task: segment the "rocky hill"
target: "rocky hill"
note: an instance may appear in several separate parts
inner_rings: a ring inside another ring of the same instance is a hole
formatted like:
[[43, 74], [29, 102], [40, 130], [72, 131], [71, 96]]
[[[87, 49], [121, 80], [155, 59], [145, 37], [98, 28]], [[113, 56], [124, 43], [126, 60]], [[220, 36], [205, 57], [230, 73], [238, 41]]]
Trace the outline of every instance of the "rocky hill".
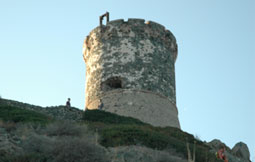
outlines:
[[[0, 99], [0, 162], [69, 162], [73, 161], [78, 162], [105, 162], [109, 161], [114, 162], [188, 162], [188, 151], [192, 157], [195, 150], [195, 162], [219, 162], [223, 161], [216, 158], [215, 153], [223, 143], [218, 140], [214, 140], [208, 143], [195, 139], [193, 135], [184, 132], [176, 128], [168, 127], [165, 128], [155, 127], [132, 118], [120, 116], [111, 113], [98, 110], [88, 111], [83, 111], [73, 107], [69, 108], [64, 106], [46, 107], [42, 107], [5, 99]], [[250, 162], [249, 157], [249, 151], [246, 144], [240, 142], [231, 149], [226, 146], [229, 162]]]

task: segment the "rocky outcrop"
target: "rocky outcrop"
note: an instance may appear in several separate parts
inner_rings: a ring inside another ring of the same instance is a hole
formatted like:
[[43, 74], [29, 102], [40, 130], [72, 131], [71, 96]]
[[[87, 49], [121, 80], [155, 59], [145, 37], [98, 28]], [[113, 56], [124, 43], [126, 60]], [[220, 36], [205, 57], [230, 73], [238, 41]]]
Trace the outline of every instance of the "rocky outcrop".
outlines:
[[220, 146], [224, 146], [226, 149], [226, 154], [229, 161], [230, 162], [251, 162], [249, 158], [250, 158], [250, 154], [247, 145], [241, 142], [238, 143], [231, 149], [222, 142], [219, 140], [215, 139], [210, 142], [207, 144], [211, 147], [211, 151], [213, 152], [217, 152], [218, 149], [219, 151]]
[[67, 120], [80, 121], [82, 118], [83, 111], [77, 108], [73, 107], [68, 108], [65, 106], [57, 106], [53, 107], [49, 107], [43, 108], [41, 109], [42, 113], [46, 114], [54, 118], [61, 120]]
[[236, 156], [237, 157], [241, 158], [242, 159], [246, 159], [244, 160], [249, 161], [250, 155], [249, 150], [246, 144], [242, 142], [237, 143], [235, 146], [234, 146], [232, 150], [232, 154]]

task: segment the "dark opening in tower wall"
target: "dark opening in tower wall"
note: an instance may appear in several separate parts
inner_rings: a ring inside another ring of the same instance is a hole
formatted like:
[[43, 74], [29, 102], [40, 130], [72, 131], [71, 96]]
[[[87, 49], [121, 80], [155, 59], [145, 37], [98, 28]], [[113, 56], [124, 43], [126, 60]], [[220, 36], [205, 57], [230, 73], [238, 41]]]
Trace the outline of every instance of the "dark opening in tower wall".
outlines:
[[101, 87], [103, 91], [107, 91], [116, 89], [123, 88], [123, 82], [121, 78], [119, 77], [112, 77], [103, 82], [102, 83]]

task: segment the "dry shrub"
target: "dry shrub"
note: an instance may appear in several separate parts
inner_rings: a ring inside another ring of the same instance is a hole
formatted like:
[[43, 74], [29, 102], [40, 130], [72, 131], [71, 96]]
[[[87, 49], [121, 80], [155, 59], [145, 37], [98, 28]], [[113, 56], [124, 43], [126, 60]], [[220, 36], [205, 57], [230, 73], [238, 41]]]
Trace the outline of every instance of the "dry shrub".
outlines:
[[24, 160], [25, 162], [27, 158], [29, 162], [34, 160], [40, 162], [38, 161], [49, 162], [72, 162], [70, 161], [79, 162], [105, 162], [109, 161], [103, 148], [95, 143], [95, 138], [89, 132], [85, 132], [86, 126], [79, 125], [74, 123], [66, 122], [62, 122], [62, 124], [56, 123], [50, 125], [40, 132], [43, 134], [37, 134], [37, 132], [31, 130], [30, 134], [27, 134], [25, 140], [24, 138], [21, 144], [24, 151], [19, 158]]
[[55, 140], [56, 139], [52, 138], [43, 135], [33, 134], [29, 135], [31, 136], [27, 136], [27, 137], [22, 143], [22, 147], [23, 147], [25, 152], [30, 153], [48, 154], [52, 152], [53, 148], [53, 147]]
[[178, 157], [169, 155], [170, 154], [159, 154], [161, 155], [157, 157], [156, 156], [155, 161], [160, 162], [187, 162], [187, 160], [182, 159]]
[[72, 162], [70, 161], [79, 162], [105, 162], [109, 161], [103, 148], [95, 144], [88, 139], [84, 138], [75, 137], [67, 136], [60, 137], [54, 138], [56, 137], [50, 137], [42, 135], [36, 135], [34, 134], [24, 142], [23, 147], [25, 151], [22, 156], [19, 157], [22, 159], [29, 159], [29, 162], [30, 161], [37, 158], [37, 161], [64, 162]]
[[63, 137], [56, 142], [55, 145], [53, 152], [55, 162], [69, 162], [73, 161], [78, 162], [105, 162], [109, 161], [103, 148], [97, 145], [85, 138], [69, 137], [65, 136], [67, 137]]
[[23, 141], [28, 139], [32, 137], [33, 139], [33, 135], [40, 134], [42, 134], [39, 132], [42, 132], [43, 128], [39, 125], [34, 125], [31, 123], [25, 124], [27, 123], [16, 123], [16, 126], [15, 135], [22, 139]]
[[70, 121], [60, 121], [48, 125], [46, 128], [44, 133], [49, 136], [81, 136], [86, 132], [87, 128], [86, 126], [82, 125], [78, 125], [77, 123]]
[[16, 129], [16, 124], [14, 122], [10, 121], [5, 122], [1, 120], [0, 121], [0, 127], [5, 128], [6, 131], [9, 132]]

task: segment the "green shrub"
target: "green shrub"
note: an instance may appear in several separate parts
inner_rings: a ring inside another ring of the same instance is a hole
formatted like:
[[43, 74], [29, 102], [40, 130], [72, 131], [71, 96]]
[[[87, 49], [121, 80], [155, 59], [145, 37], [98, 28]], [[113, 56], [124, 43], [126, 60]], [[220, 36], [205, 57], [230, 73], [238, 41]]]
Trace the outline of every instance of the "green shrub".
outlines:
[[51, 119], [51, 118], [43, 114], [39, 113], [35, 111], [23, 109], [22, 108], [18, 108], [11, 106], [4, 106], [0, 107], [0, 119], [2, 119], [4, 121], [12, 121], [16, 123], [19, 122], [23, 122], [28, 123], [26, 122], [36, 123], [45, 124], [52, 120]]
[[100, 142], [103, 146], [108, 147], [120, 146], [125, 145], [137, 145], [137, 144], [146, 146], [150, 148], [162, 150], [166, 148], [171, 143], [175, 145], [171, 146], [178, 148], [176, 144], [181, 143], [184, 147], [184, 143], [179, 140], [167, 135], [160, 132], [154, 129], [150, 126], [145, 126], [125, 125], [117, 125], [119, 126], [114, 126], [101, 130], [100, 134], [101, 138]]
[[49, 162], [49, 158], [46, 156], [42, 154], [36, 153], [29, 153], [25, 154], [16, 156], [13, 156], [9, 158], [10, 160], [10, 162]]

